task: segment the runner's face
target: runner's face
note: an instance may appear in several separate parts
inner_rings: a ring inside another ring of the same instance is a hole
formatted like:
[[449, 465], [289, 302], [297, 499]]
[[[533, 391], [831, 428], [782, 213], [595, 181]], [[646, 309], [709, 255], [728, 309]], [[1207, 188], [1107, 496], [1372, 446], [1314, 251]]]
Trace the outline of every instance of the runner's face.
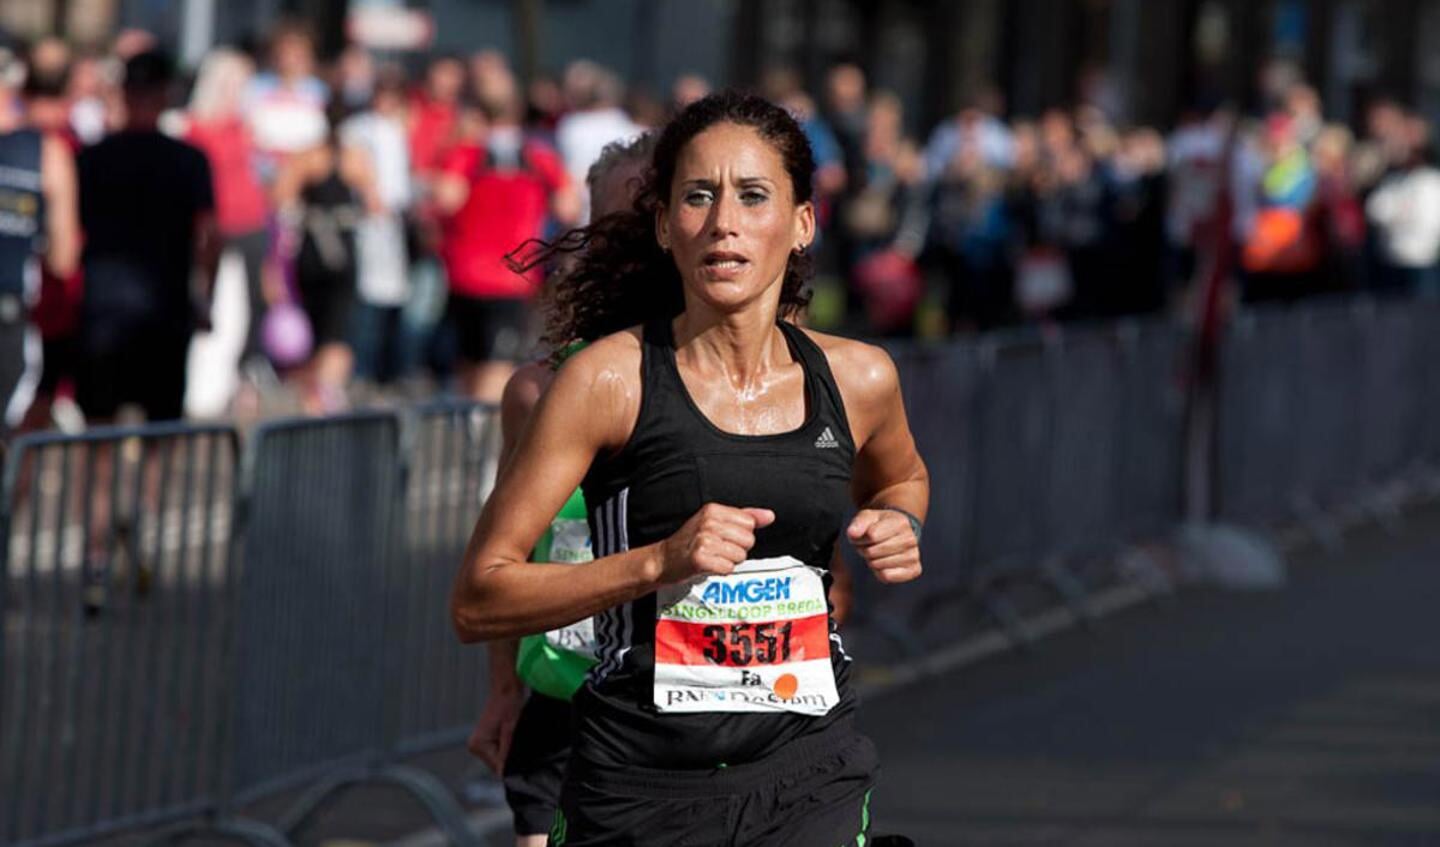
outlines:
[[813, 238], [814, 218], [811, 203], [795, 203], [793, 187], [779, 152], [752, 128], [722, 122], [696, 135], [680, 152], [666, 206], [658, 213], [657, 238], [671, 253], [689, 295], [721, 310], [732, 311], [766, 297], [778, 299], [789, 255], [797, 246], [808, 245]]

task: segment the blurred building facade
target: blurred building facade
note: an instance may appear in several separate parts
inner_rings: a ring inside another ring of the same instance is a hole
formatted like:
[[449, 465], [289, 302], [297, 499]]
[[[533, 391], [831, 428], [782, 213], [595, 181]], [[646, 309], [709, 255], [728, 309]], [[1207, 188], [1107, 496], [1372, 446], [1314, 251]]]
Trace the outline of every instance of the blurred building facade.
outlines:
[[611, 66], [632, 82], [661, 93], [680, 73], [699, 73], [718, 83], [754, 84], [766, 68], [783, 65], [800, 70], [814, 91], [832, 62], [853, 60], [866, 69], [873, 84], [896, 91], [906, 102], [914, 130], [931, 124], [977, 94], [993, 89], [1010, 115], [1029, 115], [1083, 98], [1114, 112], [1117, 119], [1168, 126], [1187, 102], [1199, 98], [1256, 106], [1258, 72], [1269, 58], [1287, 59], [1303, 70], [1337, 118], [1354, 120], [1367, 97], [1383, 93], [1414, 103], [1433, 118], [1440, 118], [1440, 52], [1426, 47], [1440, 41], [1440, 0], [7, 0], [0, 4], [0, 27], [23, 38], [54, 31], [80, 42], [97, 42], [126, 27], [149, 28], [185, 57], [198, 57], [211, 43], [253, 43], [277, 17], [287, 13], [312, 21], [330, 51], [344, 43], [346, 14], [358, 6], [393, 6], [425, 11], [433, 19], [432, 49], [464, 53], [488, 46], [508, 53], [524, 74], [554, 70], [572, 58], [587, 57]]

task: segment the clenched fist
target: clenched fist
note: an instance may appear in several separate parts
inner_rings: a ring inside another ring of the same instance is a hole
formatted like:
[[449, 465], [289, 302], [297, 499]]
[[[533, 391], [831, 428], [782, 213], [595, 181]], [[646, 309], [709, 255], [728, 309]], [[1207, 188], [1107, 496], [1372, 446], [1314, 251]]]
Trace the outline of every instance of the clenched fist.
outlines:
[[696, 512], [680, 529], [661, 544], [662, 567], [661, 582], [666, 584], [679, 582], [697, 575], [729, 575], [739, 563], [744, 562], [755, 543], [755, 530], [769, 525], [775, 521], [774, 513], [768, 509], [732, 507], [710, 502]]
[[907, 582], [921, 575], [919, 540], [907, 517], [903, 513], [887, 509], [865, 509], [858, 512], [845, 533], [880, 582], [891, 584]]

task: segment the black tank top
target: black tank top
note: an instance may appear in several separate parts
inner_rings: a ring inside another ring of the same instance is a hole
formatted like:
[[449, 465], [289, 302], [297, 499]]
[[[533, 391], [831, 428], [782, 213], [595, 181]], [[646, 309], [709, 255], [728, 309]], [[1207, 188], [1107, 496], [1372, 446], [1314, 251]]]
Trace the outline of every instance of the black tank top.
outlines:
[[[724, 432], [709, 421], [692, 401], [677, 368], [671, 322], [667, 320], [646, 326], [643, 337], [641, 409], [631, 438], [616, 455], [596, 459], [582, 484], [597, 558], [666, 539], [706, 503], [772, 509], [776, 522], [757, 531], [751, 559], [789, 555], [825, 572], [826, 589], [830, 585], [829, 562], [850, 501], [850, 483], [855, 450], [842, 400], [824, 353], [799, 327], [778, 323], [792, 354], [804, 369], [807, 413], [804, 425], [787, 433], [749, 436]], [[676, 769], [709, 768], [755, 761], [776, 752], [788, 742], [824, 729], [852, 714], [855, 700], [848, 684], [848, 660], [831, 619], [830, 652], [840, 702], [820, 717], [788, 713], [660, 713], [653, 704], [656, 595], [652, 593], [595, 617], [598, 663], [578, 695], [576, 749], [582, 763]]]
[[363, 215], [355, 190], [340, 175], [337, 163], [324, 179], [304, 185], [301, 192], [301, 201], [304, 209], [303, 236], [296, 267], [301, 276], [307, 278], [349, 278], [356, 270], [355, 231]]

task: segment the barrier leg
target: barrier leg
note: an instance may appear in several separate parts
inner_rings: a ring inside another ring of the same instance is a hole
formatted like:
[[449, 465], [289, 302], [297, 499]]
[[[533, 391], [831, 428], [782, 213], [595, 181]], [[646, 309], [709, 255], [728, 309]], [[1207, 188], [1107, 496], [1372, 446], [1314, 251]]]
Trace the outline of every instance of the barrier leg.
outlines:
[[1403, 528], [1403, 513], [1400, 505], [1404, 500], [1403, 483], [1396, 481], [1378, 487], [1364, 496], [1364, 507], [1368, 515], [1376, 521], [1386, 533], [1392, 536], [1398, 535]]
[[1088, 601], [1088, 594], [1083, 584], [1066, 567], [1062, 559], [1058, 557], [1051, 557], [1042, 566], [1041, 573], [1046, 582], [1055, 590], [1067, 607], [1080, 623], [1088, 627], [1093, 624], [1095, 617]]
[[450, 843], [459, 847], [481, 847], [481, 841], [470, 827], [461, 808], [448, 791], [433, 775], [412, 767], [392, 765], [376, 769], [366, 768], [337, 773], [312, 786], [295, 804], [280, 821], [278, 828], [292, 839], [296, 838], [313, 819], [345, 791], [363, 784], [388, 785], [402, 790], [411, 795], [425, 810]]
[[978, 599], [984, 611], [999, 625], [1009, 641], [1017, 648], [1027, 648], [1034, 643], [1035, 637], [1014, 604], [999, 590], [992, 586], [988, 586], [978, 592]]
[[1172, 599], [1177, 591], [1174, 581], [1151, 553], [1141, 548], [1132, 547], [1121, 553], [1119, 563], [1121, 573], [1127, 578], [1132, 579], [1140, 585], [1152, 599], [1157, 598]]
[[1336, 521], [1330, 518], [1306, 496], [1296, 496], [1294, 504], [1294, 509], [1301, 524], [1309, 535], [1329, 553], [1334, 554], [1339, 553], [1343, 547], [1343, 537]]

